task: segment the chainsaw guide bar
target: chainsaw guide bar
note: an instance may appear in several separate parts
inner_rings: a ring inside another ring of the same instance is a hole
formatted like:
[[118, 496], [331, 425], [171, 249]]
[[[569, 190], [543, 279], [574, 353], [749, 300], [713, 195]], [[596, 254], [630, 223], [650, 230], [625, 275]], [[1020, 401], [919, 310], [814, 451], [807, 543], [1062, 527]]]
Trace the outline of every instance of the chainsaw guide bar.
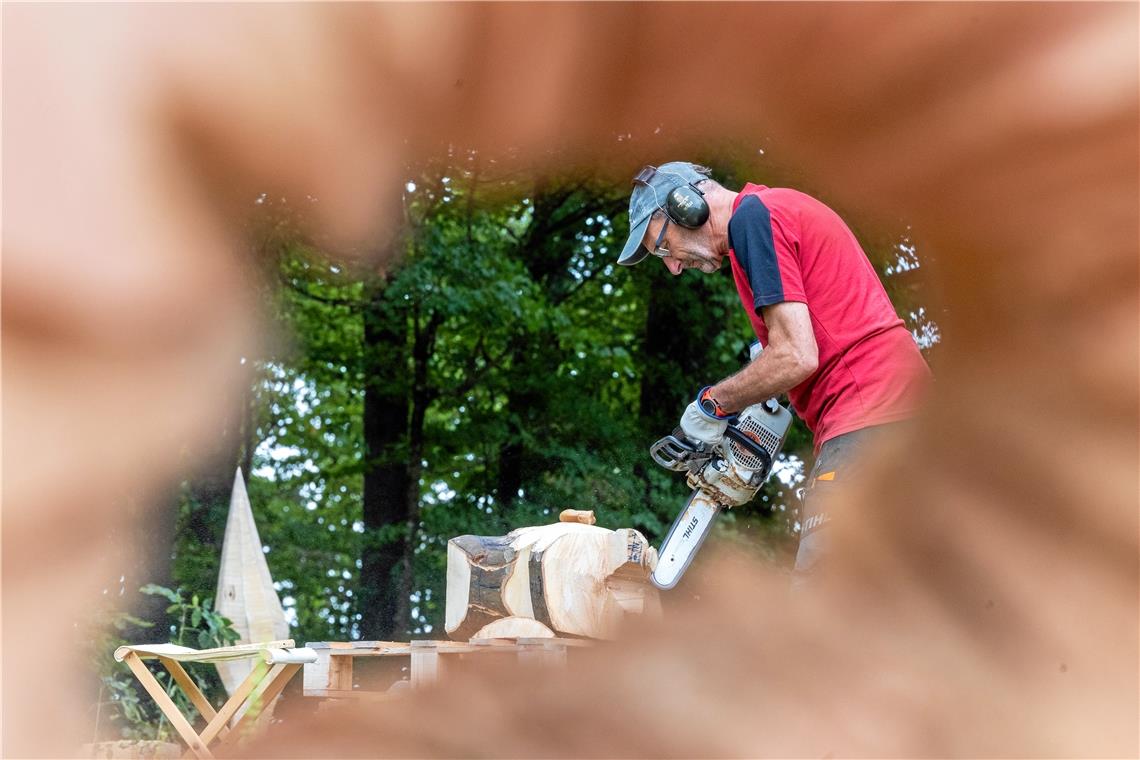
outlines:
[[664, 590], [674, 588], [692, 561], [701, 545], [707, 537], [714, 521], [722, 508], [701, 490], [694, 490], [684, 508], [670, 529], [659, 551], [657, 565], [650, 577], [652, 583], [657, 587]]

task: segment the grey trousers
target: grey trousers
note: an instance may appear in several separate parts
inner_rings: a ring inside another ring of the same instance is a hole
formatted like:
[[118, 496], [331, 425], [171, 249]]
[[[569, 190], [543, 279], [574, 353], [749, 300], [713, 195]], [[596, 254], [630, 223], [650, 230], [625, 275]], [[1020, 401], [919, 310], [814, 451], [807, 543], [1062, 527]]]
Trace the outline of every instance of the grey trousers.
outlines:
[[832, 518], [831, 505], [835, 496], [843, 491], [852, 480], [858, 476], [863, 456], [871, 443], [884, 433], [906, 423], [892, 423], [859, 429], [830, 439], [824, 443], [808, 477], [800, 515], [801, 534], [795, 564], [793, 588], [801, 585], [819, 565], [829, 552], [830, 532], [827, 527]]

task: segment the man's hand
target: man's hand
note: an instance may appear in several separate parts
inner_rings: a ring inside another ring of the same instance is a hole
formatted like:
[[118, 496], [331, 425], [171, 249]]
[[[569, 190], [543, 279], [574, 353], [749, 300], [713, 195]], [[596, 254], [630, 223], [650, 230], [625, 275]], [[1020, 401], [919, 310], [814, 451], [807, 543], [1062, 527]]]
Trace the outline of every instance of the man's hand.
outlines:
[[705, 386], [698, 394], [697, 399], [688, 405], [680, 419], [680, 427], [685, 436], [691, 440], [713, 446], [722, 440], [729, 421], [735, 416], [725, 412], [711, 395], [711, 386]]

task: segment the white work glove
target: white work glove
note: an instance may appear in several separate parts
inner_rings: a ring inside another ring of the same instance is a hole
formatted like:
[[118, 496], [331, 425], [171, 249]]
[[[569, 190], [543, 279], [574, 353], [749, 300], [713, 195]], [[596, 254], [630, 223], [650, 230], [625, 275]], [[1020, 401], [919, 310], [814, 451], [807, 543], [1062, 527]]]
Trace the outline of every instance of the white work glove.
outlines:
[[704, 443], [708, 446], [716, 445], [722, 440], [728, 424], [735, 416], [724, 412], [711, 397], [710, 390], [711, 386], [707, 386], [698, 393], [697, 399], [688, 405], [680, 419], [680, 427], [684, 435], [692, 441]]

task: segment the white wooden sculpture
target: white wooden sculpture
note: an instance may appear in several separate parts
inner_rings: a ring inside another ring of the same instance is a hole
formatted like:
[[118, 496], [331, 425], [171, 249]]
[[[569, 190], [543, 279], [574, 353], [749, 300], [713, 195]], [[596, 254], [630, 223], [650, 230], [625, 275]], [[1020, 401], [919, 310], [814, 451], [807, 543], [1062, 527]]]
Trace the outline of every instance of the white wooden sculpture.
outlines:
[[[215, 604], [216, 610], [231, 620], [240, 636], [236, 644], [246, 644], [288, 639], [289, 625], [273, 583], [259, 536], [242, 474], [239, 468], [235, 476], [224, 537]], [[217, 667], [227, 692], [231, 695], [253, 669], [250, 661], [217, 662]]]
[[566, 521], [544, 526], [524, 527], [500, 537], [462, 536], [449, 541], [445, 623], [445, 630], [452, 639], [575, 636], [610, 639], [625, 616], [632, 614], [660, 615], [658, 591], [647, 581], [658, 556], [641, 533], [632, 529], [612, 530], [592, 525], [593, 513], [568, 511], [561, 516]]

